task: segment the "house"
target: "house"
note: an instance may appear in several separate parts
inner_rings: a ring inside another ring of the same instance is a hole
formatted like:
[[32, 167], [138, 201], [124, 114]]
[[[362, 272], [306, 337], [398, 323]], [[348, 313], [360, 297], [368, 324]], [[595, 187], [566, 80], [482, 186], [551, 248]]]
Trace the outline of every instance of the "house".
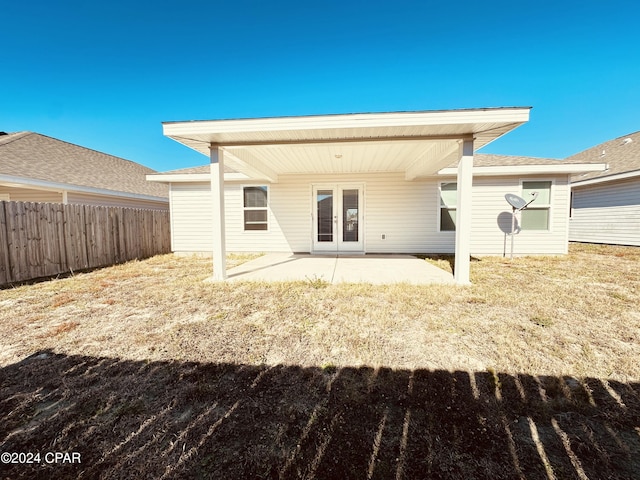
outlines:
[[608, 164], [608, 170], [601, 172], [588, 172], [573, 175], [571, 185], [572, 203], [569, 232], [570, 241], [640, 246], [640, 131], [605, 142], [570, 157], [567, 161], [592, 162], [602, 162]]
[[0, 132], [0, 200], [11, 201], [44, 202], [132, 207], [150, 209], [168, 209], [168, 186], [160, 184], [147, 182], [145, 176], [155, 171], [133, 162], [36, 133], [24, 131], [15, 133]]
[[523, 213], [518, 241], [518, 254], [567, 253], [567, 219], [569, 207], [569, 175], [605, 167], [552, 160], [533, 160], [521, 157], [477, 156], [474, 152], [529, 120], [529, 107], [479, 109], [177, 122], [163, 123], [165, 135], [209, 157], [210, 165], [147, 176], [148, 180], [169, 184], [172, 222], [172, 251], [180, 253], [213, 252], [214, 279], [225, 279], [225, 251], [302, 252], [317, 253], [455, 253], [455, 279], [459, 284], [469, 283], [470, 254], [504, 254], [511, 227], [511, 209], [503, 197], [507, 193], [527, 194], [539, 192], [534, 209]]

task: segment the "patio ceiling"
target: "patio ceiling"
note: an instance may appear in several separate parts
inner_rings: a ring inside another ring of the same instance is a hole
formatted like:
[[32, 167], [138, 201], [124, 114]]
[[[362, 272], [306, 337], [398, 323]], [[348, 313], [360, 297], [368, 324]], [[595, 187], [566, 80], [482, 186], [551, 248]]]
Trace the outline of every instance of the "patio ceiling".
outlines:
[[167, 122], [162, 125], [165, 135], [209, 157], [211, 146], [223, 147], [226, 165], [250, 177], [277, 182], [279, 175], [293, 174], [403, 172], [407, 180], [434, 174], [462, 157], [462, 141], [474, 139], [474, 149], [478, 149], [527, 121], [529, 117], [529, 107], [483, 109], [359, 114], [229, 120]]

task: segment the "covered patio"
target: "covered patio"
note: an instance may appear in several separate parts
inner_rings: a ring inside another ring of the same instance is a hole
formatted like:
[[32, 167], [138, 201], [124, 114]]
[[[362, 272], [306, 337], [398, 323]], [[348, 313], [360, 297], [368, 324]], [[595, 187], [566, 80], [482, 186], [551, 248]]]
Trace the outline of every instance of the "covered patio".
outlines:
[[[209, 157], [212, 211], [213, 280], [223, 281], [238, 272], [227, 272], [225, 260], [226, 251], [225, 180], [253, 182], [260, 181], [274, 189], [295, 175], [309, 179], [298, 187], [308, 189], [308, 198], [315, 198], [307, 220], [299, 216], [294, 220], [283, 210], [279, 210], [280, 224], [293, 224], [309, 239], [302, 249], [291, 248], [292, 252], [333, 254], [337, 260], [331, 282], [346, 260], [338, 255], [350, 253], [362, 254], [380, 253], [372, 246], [374, 238], [362, 229], [372, 218], [363, 192], [365, 188], [362, 178], [368, 175], [394, 175], [401, 180], [393, 185], [389, 183], [389, 198], [419, 180], [437, 176], [438, 172], [456, 162], [455, 241], [455, 284], [469, 284], [473, 165], [475, 151], [528, 121], [530, 107], [507, 107], [499, 108], [383, 113], [175, 122], [163, 123], [165, 135]], [[343, 197], [337, 210], [335, 201], [327, 214], [323, 205], [325, 198], [333, 199], [339, 195]], [[328, 260], [310, 256], [291, 260], [322, 263]], [[350, 239], [341, 229], [350, 222], [354, 228], [354, 236]], [[282, 267], [273, 265], [271, 274], [277, 276]], [[417, 204], [401, 208], [421, 209], [429, 206]], [[255, 251], [264, 251], [257, 240]], [[376, 238], [387, 239], [385, 231]], [[355, 205], [346, 206], [348, 197]], [[322, 178], [322, 183], [314, 183], [315, 178]], [[225, 172], [225, 165], [235, 173]]]
[[279, 253], [281, 254], [268, 254], [227, 271], [227, 281], [294, 281], [325, 282], [333, 284], [348, 283], [388, 284], [405, 283], [416, 285], [445, 284], [455, 284], [453, 275], [415, 256], [406, 255], [316, 255]]

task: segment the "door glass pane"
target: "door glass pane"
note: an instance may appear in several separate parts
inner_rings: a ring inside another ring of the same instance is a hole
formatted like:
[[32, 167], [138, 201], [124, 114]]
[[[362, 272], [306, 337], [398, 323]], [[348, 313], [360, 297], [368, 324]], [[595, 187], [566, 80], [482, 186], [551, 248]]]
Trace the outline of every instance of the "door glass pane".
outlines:
[[317, 203], [317, 242], [333, 242], [333, 190], [318, 190], [316, 199]]
[[358, 242], [358, 215], [359, 211], [358, 198], [358, 189], [350, 189], [348, 190], [343, 190], [343, 197], [342, 205], [343, 209], [342, 214], [342, 225], [343, 229], [342, 236], [342, 241], [347, 242]]

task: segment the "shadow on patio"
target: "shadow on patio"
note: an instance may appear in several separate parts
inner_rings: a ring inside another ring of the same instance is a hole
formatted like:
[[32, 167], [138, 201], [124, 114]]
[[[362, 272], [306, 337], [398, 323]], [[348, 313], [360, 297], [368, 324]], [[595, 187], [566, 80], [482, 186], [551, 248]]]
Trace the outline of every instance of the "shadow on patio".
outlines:
[[2, 478], [452, 478], [636, 478], [640, 467], [640, 383], [626, 384], [603, 379], [499, 374], [484, 372], [374, 369], [370, 368], [312, 368], [178, 362], [147, 362], [65, 355], [44, 351], [0, 370], [0, 452], [80, 452], [82, 464], [3, 464]]

